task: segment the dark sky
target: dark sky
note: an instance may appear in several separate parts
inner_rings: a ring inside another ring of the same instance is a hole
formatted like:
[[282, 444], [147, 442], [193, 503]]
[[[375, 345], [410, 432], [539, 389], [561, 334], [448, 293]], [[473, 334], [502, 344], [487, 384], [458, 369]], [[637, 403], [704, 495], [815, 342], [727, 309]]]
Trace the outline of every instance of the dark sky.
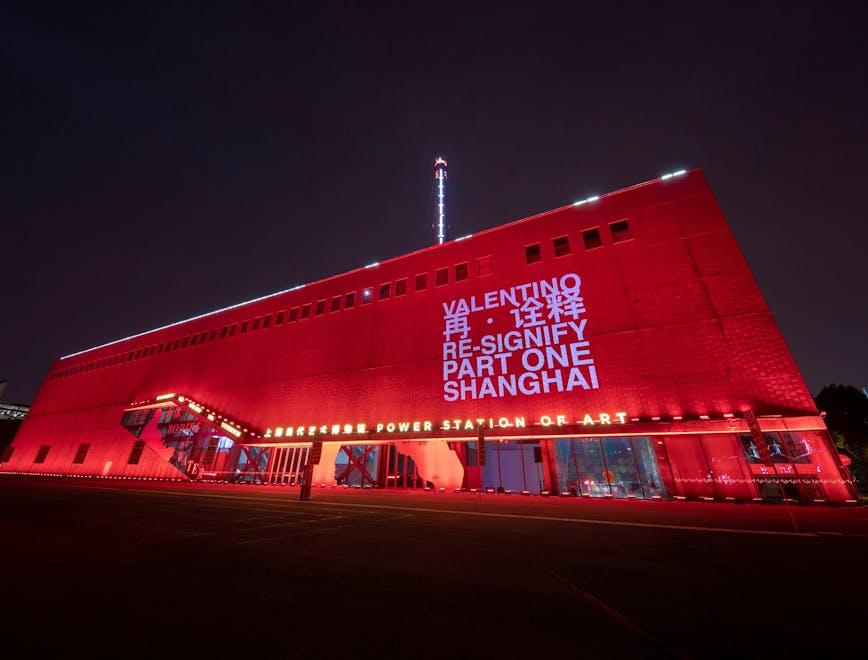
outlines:
[[718, 3], [682, 3], [505, 4], [305, 3], [281, 6], [106, 3], [89, 7], [80, 3], [0, 5], [1, 247], [0, 378], [12, 381], [4, 398], [28, 403], [56, 356], [421, 247], [430, 241], [432, 158], [441, 152], [450, 160], [450, 221], [457, 236], [648, 179], [681, 167], [703, 167], [812, 391], [829, 382], [868, 385], [868, 309], [865, 286], [868, 91], [864, 3]]

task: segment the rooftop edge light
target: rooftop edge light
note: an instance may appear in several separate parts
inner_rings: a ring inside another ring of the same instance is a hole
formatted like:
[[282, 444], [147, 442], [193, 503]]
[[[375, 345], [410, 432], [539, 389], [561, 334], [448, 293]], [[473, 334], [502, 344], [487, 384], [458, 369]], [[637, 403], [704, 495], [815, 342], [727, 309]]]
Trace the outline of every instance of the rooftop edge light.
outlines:
[[377, 262], [373, 262], [364, 266], [365, 269], [377, 267], [379, 264], [378, 260]]
[[142, 332], [85, 349], [61, 357], [58, 359], [63, 360], [106, 347], [180, 325], [244, 306], [250, 304], [264, 300], [303, 288], [306, 285], [302, 284], [288, 289], [282, 290], [238, 303], [178, 321]]
[[687, 170], [685, 169], [681, 169], [674, 172], [665, 174], [661, 176], [661, 180], [667, 180], [674, 177], [680, 176], [686, 174]]
[[595, 195], [585, 199], [577, 201], [573, 203], [573, 206], [579, 206], [588, 203], [597, 201], [600, 198], [599, 195]]

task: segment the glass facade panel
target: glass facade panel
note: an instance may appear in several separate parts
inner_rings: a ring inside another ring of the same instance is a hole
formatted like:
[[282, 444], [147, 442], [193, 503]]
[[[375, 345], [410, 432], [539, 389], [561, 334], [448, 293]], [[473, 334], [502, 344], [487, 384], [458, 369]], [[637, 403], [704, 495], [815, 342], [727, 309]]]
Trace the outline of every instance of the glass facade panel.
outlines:
[[610, 496], [611, 492], [606, 475], [606, 467], [601, 445], [599, 439], [578, 439], [574, 440], [558, 440], [554, 441], [560, 491], [581, 495], [596, 497]]
[[794, 464], [809, 464], [813, 462], [814, 449], [807, 435], [802, 433], [792, 432], [781, 433], [785, 451]]
[[353, 487], [371, 487], [377, 484], [378, 468], [379, 446], [369, 445], [345, 445], [338, 451], [335, 461], [335, 480], [338, 485], [345, 485]]
[[778, 433], [764, 433], [763, 436], [767, 445], [770, 457], [773, 463], [781, 463], [785, 464], [790, 462], [789, 458], [786, 453], [783, 443]]
[[[482, 484], [484, 488], [493, 488], [499, 492], [521, 492], [526, 491], [532, 494], [538, 494], [545, 488], [539, 450], [539, 442], [513, 441], [486, 441], [486, 464], [482, 470]], [[477, 460], [474, 442], [473, 458]], [[468, 465], [471, 457], [468, 453]]]
[[739, 434], [739, 438], [742, 446], [745, 457], [749, 464], [761, 464], [762, 462], [761, 456], [757, 447], [751, 435], [749, 434]]
[[646, 498], [655, 497], [666, 497], [667, 494], [651, 438], [645, 437], [636, 437], [631, 439], [633, 454], [636, 461], [643, 492]]
[[622, 498], [631, 497], [644, 498], [644, 492], [639, 477], [638, 467], [629, 438], [604, 438], [602, 442], [607, 466], [607, 475], [612, 496]]

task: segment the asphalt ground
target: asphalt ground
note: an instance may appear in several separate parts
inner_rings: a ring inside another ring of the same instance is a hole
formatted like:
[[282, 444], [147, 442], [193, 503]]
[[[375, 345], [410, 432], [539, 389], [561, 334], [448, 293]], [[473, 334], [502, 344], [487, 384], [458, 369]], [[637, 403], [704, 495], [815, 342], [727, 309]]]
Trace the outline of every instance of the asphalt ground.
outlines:
[[298, 489], [254, 486], [215, 486], [134, 482], [1, 478], [0, 483], [0, 586], [3, 596], [0, 643], [6, 657], [42, 657], [48, 654], [131, 657], [248, 654], [267, 657], [504, 657], [511, 658], [642, 657], [742, 657], [842, 653], [850, 655], [864, 647], [865, 568], [868, 557], [868, 509], [861, 507], [619, 501], [421, 492], [385, 492], [314, 488], [311, 502], [298, 502]]

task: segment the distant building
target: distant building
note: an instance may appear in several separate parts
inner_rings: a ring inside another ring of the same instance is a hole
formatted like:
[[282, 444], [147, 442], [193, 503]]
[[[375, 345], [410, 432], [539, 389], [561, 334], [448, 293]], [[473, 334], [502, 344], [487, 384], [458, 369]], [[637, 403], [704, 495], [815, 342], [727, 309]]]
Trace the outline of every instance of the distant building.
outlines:
[[0, 401], [0, 420], [11, 420], [20, 421], [24, 419], [29, 410], [29, 406]]
[[8, 381], [0, 381], [0, 457], [5, 449], [11, 442], [21, 425], [21, 423], [29, 411], [29, 406], [1, 401]]
[[[298, 485], [392, 488], [476, 489], [529, 494], [563, 493], [593, 498], [833, 502], [855, 501], [853, 482], [701, 170], [679, 172], [484, 231], [65, 356], [54, 363], [0, 471], [127, 478], [208, 479]], [[176, 295], [193, 295], [182, 285]]]

